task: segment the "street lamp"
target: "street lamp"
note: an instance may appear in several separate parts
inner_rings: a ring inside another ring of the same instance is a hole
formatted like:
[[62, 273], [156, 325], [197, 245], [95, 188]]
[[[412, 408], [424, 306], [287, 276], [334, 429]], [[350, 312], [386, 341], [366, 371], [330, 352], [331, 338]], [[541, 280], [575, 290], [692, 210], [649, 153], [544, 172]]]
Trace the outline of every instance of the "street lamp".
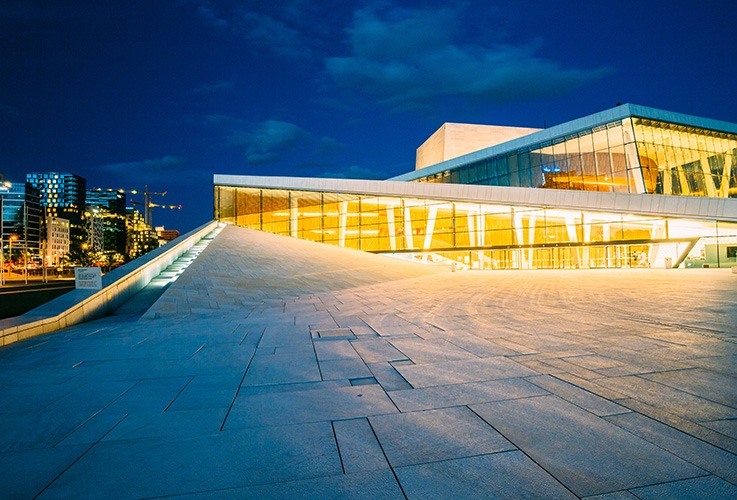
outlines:
[[9, 191], [12, 186], [11, 182], [6, 181], [4, 182], [0, 182], [0, 286], [5, 285], [4, 256], [4, 200], [5, 194]]

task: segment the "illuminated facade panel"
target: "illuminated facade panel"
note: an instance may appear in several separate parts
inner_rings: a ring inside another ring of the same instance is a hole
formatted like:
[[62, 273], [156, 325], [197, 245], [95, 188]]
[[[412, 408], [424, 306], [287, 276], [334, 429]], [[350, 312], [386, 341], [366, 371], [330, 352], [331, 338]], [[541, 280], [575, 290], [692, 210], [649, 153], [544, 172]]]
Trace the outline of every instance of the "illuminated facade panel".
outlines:
[[[364, 193], [299, 189], [301, 179], [291, 179], [293, 188], [274, 185], [268, 188], [268, 179], [253, 183], [250, 177], [245, 183], [263, 184], [252, 187], [221, 183], [216, 179], [215, 194], [215, 212], [218, 220], [244, 227], [375, 253], [400, 254], [410, 258], [442, 263], [452, 263], [477, 269], [602, 268], [640, 267], [725, 266], [737, 264], [737, 258], [729, 257], [732, 247], [737, 248], [737, 202], [730, 201], [727, 207], [735, 214], [722, 221], [707, 220], [699, 213], [673, 215], [664, 213], [641, 214], [603, 209], [613, 195], [601, 197], [603, 201], [590, 207], [527, 203], [509, 200], [443, 198], [416, 195], [421, 191], [399, 195], [367, 189]], [[505, 189], [486, 188], [495, 190], [493, 197], [504, 198]], [[512, 190], [511, 195], [525, 194], [526, 190]], [[459, 186], [444, 190], [448, 195]], [[347, 191], [352, 183], [344, 182]], [[332, 180], [336, 187], [342, 181]]]
[[[543, 130], [536, 131], [384, 181], [264, 177], [215, 175], [215, 213], [218, 220], [245, 227], [364, 251], [402, 255], [409, 258], [486, 269], [662, 267], [724, 267], [737, 265], [737, 124], [728, 123], [628, 104]], [[445, 153], [445, 127], [426, 141], [423, 161]], [[470, 125], [457, 128], [461, 136], [474, 128]]]
[[531, 134], [519, 139], [393, 178], [397, 180], [439, 183], [472, 184], [647, 194], [658, 194], [715, 197], [737, 197], [737, 125], [631, 105], [624, 105], [617, 108]]

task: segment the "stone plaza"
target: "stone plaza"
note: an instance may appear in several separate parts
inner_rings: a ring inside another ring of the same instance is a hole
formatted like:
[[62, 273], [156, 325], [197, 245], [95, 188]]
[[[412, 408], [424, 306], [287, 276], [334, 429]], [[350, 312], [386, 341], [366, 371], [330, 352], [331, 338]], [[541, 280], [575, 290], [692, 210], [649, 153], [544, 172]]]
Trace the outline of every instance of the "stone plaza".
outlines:
[[113, 315], [0, 348], [0, 496], [11, 498], [142, 498], [175, 496], [221, 498], [737, 498], [737, 276], [728, 269], [649, 269], [450, 272], [449, 267], [425, 265], [227, 225], [178, 279], [166, 287], [148, 286]]

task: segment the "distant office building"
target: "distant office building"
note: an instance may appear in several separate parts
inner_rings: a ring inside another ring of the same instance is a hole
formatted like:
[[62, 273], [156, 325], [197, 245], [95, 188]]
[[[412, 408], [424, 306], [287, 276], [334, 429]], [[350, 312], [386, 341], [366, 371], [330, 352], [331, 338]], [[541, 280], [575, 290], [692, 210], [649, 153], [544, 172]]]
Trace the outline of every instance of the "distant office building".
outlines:
[[16, 182], [0, 191], [0, 217], [1, 221], [0, 226], [1, 240], [6, 249], [12, 237], [13, 242], [14, 255], [26, 251], [37, 256], [40, 246], [41, 224], [41, 208], [39, 202], [39, 191], [27, 182]]
[[56, 266], [60, 265], [69, 251], [70, 243], [70, 225], [67, 219], [56, 217], [48, 217], [46, 220], [47, 244], [46, 257], [47, 265]]
[[542, 130], [446, 124], [418, 149], [416, 170], [384, 181], [214, 175], [216, 219], [249, 228], [377, 253], [383, 253], [477, 269], [608, 268], [641, 267], [724, 267], [737, 265], [737, 124], [627, 104]]
[[33, 172], [26, 175], [26, 180], [39, 190], [41, 198], [41, 205], [44, 209], [46, 217], [60, 217], [69, 220], [70, 226], [70, 249], [81, 249], [86, 240], [86, 230], [84, 222], [84, 213], [86, 202], [86, 180], [76, 174], [60, 172]]
[[87, 190], [86, 198], [87, 212], [93, 218], [99, 220], [90, 227], [96, 227], [94, 224], [101, 225], [101, 236], [100, 251], [106, 253], [113, 253], [125, 255], [127, 242], [126, 229], [126, 212], [125, 193], [121, 190], [105, 189], [98, 189]]
[[175, 229], [170, 229], [168, 230], [163, 227], [165, 226], [157, 226], [155, 229], [158, 236], [159, 246], [162, 246], [175, 239], [181, 235], [179, 231]]
[[87, 238], [86, 245], [82, 248], [90, 252], [102, 253], [104, 249], [104, 221], [101, 213], [104, 209], [88, 206], [88, 209], [85, 213], [85, 221]]
[[159, 246], [157, 233], [149, 225], [145, 223], [143, 214], [134, 208], [128, 207], [126, 210], [126, 219], [127, 239], [126, 256], [132, 260], [158, 247]]

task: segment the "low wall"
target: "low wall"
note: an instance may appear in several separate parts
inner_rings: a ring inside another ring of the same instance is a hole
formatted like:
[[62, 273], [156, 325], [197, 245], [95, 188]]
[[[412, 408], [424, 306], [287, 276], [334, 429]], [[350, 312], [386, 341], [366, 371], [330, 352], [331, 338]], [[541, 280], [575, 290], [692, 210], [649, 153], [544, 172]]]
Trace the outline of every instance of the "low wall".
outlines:
[[111, 313], [148, 284], [154, 278], [218, 226], [218, 222], [213, 220], [183, 235], [169, 243], [104, 275], [101, 290], [73, 290], [20, 316], [0, 320], [0, 346], [38, 335], [52, 332], [72, 325], [99, 318]]

